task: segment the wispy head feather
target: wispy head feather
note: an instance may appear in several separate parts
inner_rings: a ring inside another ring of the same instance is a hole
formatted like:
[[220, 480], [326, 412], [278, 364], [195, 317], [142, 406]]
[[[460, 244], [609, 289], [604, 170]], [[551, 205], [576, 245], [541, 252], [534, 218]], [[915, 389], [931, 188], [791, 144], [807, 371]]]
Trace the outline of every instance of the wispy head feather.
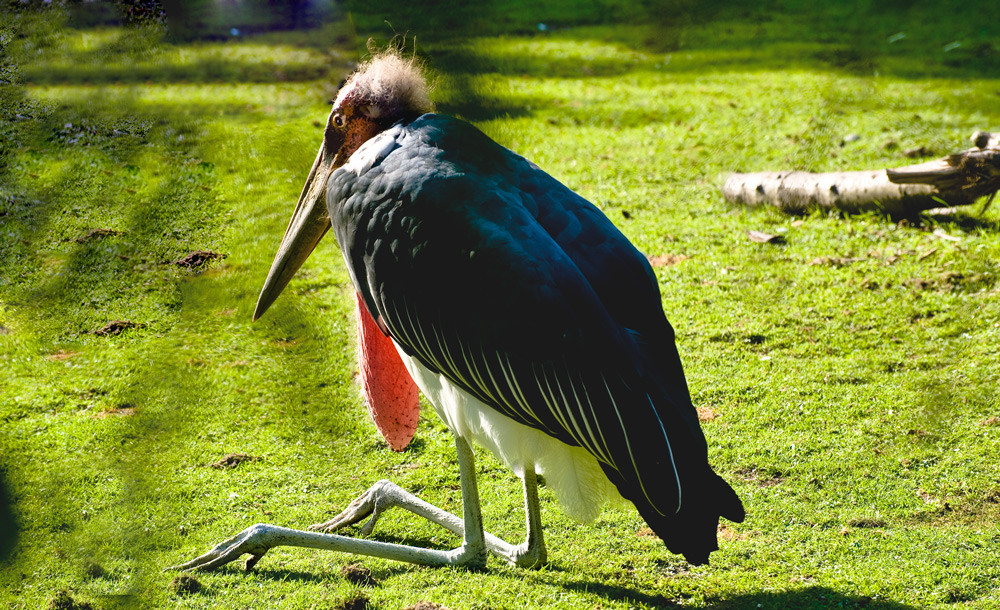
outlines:
[[357, 106], [368, 106], [367, 112], [372, 118], [397, 120], [414, 118], [424, 113], [433, 111], [433, 105], [430, 100], [427, 81], [419, 62], [414, 56], [404, 60], [399, 51], [391, 48], [374, 54], [372, 58], [362, 63], [342, 87], [335, 103], [338, 107], [345, 103]]

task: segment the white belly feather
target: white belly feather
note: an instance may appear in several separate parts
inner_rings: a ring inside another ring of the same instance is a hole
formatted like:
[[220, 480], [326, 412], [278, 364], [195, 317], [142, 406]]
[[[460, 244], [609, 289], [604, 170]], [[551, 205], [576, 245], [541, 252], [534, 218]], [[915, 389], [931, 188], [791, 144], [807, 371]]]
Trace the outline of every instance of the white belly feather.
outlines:
[[453, 433], [490, 451], [521, 478], [526, 464], [534, 464], [537, 473], [545, 478], [546, 486], [553, 491], [568, 515], [581, 521], [592, 521], [600, 512], [606, 502], [623, 500], [617, 490], [604, 473], [594, 457], [580, 447], [572, 447], [539, 431], [517, 422], [489, 407], [442, 376], [428, 369], [402, 351], [397, 344], [397, 350], [411, 376], [445, 423]]

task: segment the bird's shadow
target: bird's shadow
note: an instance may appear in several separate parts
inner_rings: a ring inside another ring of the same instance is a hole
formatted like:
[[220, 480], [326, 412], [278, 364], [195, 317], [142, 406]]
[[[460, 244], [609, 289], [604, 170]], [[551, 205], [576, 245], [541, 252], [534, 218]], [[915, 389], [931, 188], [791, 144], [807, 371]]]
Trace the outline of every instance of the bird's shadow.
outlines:
[[[844, 593], [824, 586], [810, 586], [783, 592], [756, 592], [723, 598], [708, 595], [702, 604], [692, 603], [689, 594], [670, 595], [592, 580], [586, 577], [565, 581], [566, 569], [550, 562], [542, 571], [559, 573], [560, 582], [551, 582], [550, 586], [601, 597], [610, 602], [622, 602], [632, 605], [656, 608], [683, 606], [688, 607], [740, 609], [775, 608], [864, 608], [878, 610], [915, 610], [915, 606], [869, 596]], [[277, 582], [319, 583], [342, 577], [327, 571], [306, 571], [283, 568], [256, 567], [252, 570], [256, 578]], [[405, 563], [372, 569], [372, 576], [376, 586], [396, 576], [411, 572], [415, 567]], [[523, 571], [499, 566], [492, 560], [484, 571], [499, 577], [523, 579]], [[233, 566], [230, 571], [243, 571]]]
[[[251, 570], [257, 578], [269, 580], [277, 582], [282, 581], [307, 582], [313, 583], [320, 582], [329, 582], [331, 578], [342, 579], [342, 575], [325, 571], [313, 572], [283, 568], [260, 568], [256, 567]], [[396, 565], [371, 569], [371, 576], [377, 586], [381, 586], [381, 581], [412, 572], [415, 566], [400, 563]], [[359, 558], [349, 563], [364, 563], [364, 558]]]
[[668, 597], [648, 591], [641, 591], [627, 587], [581, 580], [563, 585], [566, 589], [598, 595], [610, 601], [655, 608], [676, 606], [712, 608], [726, 608], [727, 610], [769, 608], [864, 608], [880, 610], [912, 610], [916, 607], [888, 600], [883, 600], [872, 597], [846, 594], [827, 587], [815, 586], [783, 592], [758, 592], [724, 598], [707, 597], [702, 605], [692, 604], [687, 600], [675, 597]]
[[[320, 570], [302, 570], [279, 567], [255, 566], [248, 570], [243, 567], [242, 562], [234, 562], [220, 568], [214, 573], [234, 575], [251, 574], [257, 579], [274, 582], [321, 583], [329, 584], [333, 580], [339, 580], [343, 578], [338, 571]], [[372, 568], [371, 573], [375, 586], [380, 586], [383, 581], [412, 571], [415, 566], [402, 563], [386, 567]], [[365, 558], [356, 556], [350, 563], [363, 563]], [[207, 593], [211, 593], [210, 588]]]

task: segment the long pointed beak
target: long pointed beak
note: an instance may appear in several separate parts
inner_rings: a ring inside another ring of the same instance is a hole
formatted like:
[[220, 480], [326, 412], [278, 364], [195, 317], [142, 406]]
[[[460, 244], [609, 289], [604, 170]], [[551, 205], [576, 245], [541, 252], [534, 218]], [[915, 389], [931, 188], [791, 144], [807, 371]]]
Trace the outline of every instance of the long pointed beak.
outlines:
[[320, 148], [313, 166], [301, 193], [290, 221], [259, 296], [253, 316], [254, 321], [261, 317], [280, 294], [331, 226], [326, 205], [326, 185], [335, 160], [326, 158], [325, 143]]

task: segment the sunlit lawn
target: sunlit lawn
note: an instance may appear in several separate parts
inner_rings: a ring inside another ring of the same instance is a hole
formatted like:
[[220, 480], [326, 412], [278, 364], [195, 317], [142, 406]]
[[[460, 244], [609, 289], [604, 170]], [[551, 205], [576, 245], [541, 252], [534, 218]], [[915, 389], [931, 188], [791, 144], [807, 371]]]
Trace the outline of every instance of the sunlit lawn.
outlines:
[[[392, 454], [369, 423], [355, 385], [350, 283], [332, 239], [321, 246], [266, 317], [251, 325], [252, 305], [320, 140], [329, 100], [361, 44], [326, 50], [315, 41], [344, 37], [344, 28], [176, 47], [140, 31], [49, 29], [43, 22], [20, 23], [32, 44], [10, 43], [25, 85], [4, 85], [0, 201], [0, 457], [21, 532], [18, 548], [0, 573], [0, 601], [15, 609], [45, 607], [61, 588], [97, 607], [334, 608], [361, 592], [375, 608], [403, 608], [423, 599], [456, 608], [717, 606], [724, 607], [1000, 607], [1000, 396], [1000, 225], [997, 209], [903, 222], [876, 216], [786, 216], [727, 205], [718, 189], [729, 171], [860, 169], [910, 164], [900, 151], [923, 145], [941, 155], [964, 148], [974, 129], [998, 128], [1000, 82], [989, 61], [944, 53], [949, 35], [916, 29], [894, 43], [883, 20], [854, 56], [850, 40], [802, 34], [814, 21], [782, 19], [693, 23], [664, 47], [653, 26], [604, 25], [450, 42], [430, 41], [422, 50], [439, 76], [434, 94], [442, 109], [474, 117], [485, 131], [599, 205], [646, 254], [675, 256], [656, 271], [716, 468], [740, 492], [749, 513], [743, 525], [724, 524], [710, 567], [691, 567], [648, 534], [634, 509], [614, 506], [587, 526], [566, 519], [546, 489], [541, 492], [551, 565], [529, 573], [494, 562], [484, 571], [437, 570], [307, 550], [275, 549], [248, 575], [236, 566], [202, 576], [200, 593], [178, 594], [165, 567], [184, 561], [257, 521], [299, 527], [327, 518], [377, 479], [389, 478], [446, 509], [461, 510], [451, 437], [428, 407], [411, 449]], [[481, 454], [479, 468], [487, 529], [511, 541], [523, 535], [519, 483], [496, 459]], [[377, 539], [447, 547], [457, 539], [400, 512], [380, 520]], [[340, 567], [356, 561], [370, 569], [379, 586], [359, 588], [341, 576]], [[174, 263], [198, 249], [226, 256], [195, 270]], [[230, 469], [211, 465], [232, 452], [259, 458]], [[783, 235], [784, 245], [752, 243], [750, 228]], [[138, 325], [113, 336], [94, 333], [116, 319]]]

